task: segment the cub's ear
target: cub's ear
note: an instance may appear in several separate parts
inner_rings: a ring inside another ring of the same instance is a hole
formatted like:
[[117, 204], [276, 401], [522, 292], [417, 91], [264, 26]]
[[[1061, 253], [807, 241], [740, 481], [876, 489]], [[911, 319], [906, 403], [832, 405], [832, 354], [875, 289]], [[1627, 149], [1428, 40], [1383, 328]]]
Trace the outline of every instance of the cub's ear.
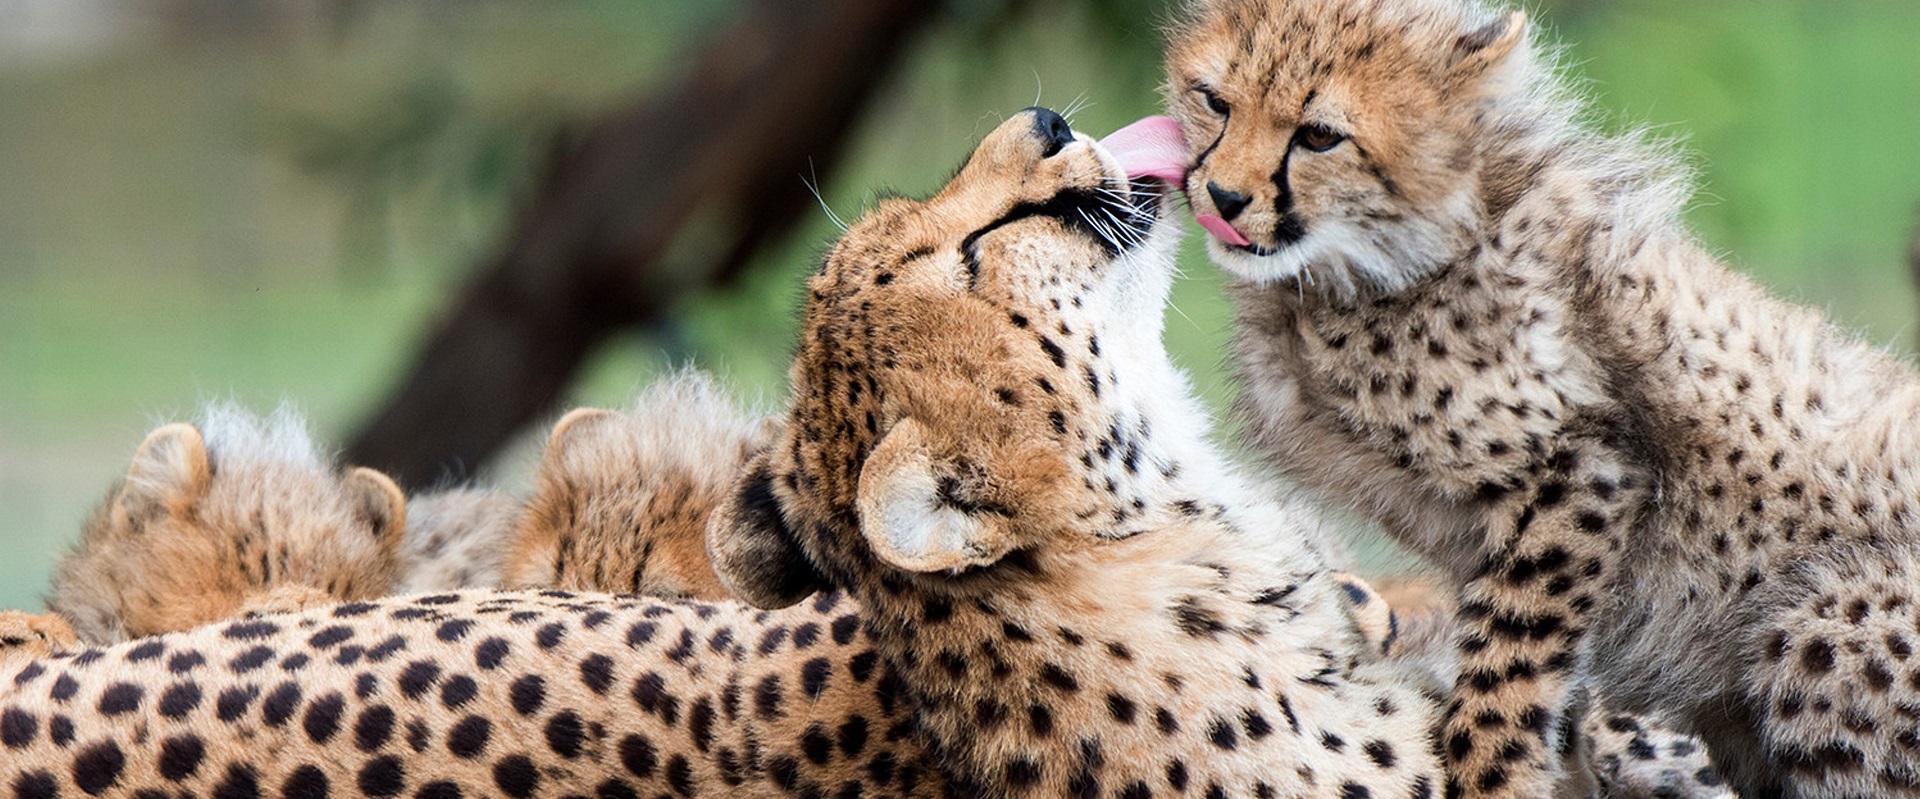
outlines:
[[774, 476], [766, 453], [755, 454], [731, 493], [709, 516], [706, 531], [706, 544], [712, 566], [723, 587], [735, 597], [757, 607], [773, 609], [791, 606], [817, 591], [832, 587], [802, 552], [781, 511], [774, 489]]
[[594, 475], [617, 474], [630, 468], [636, 457], [637, 446], [625, 426], [625, 419], [615, 411], [591, 408], [580, 408], [567, 413], [555, 426], [549, 436], [540, 472], [565, 484], [572, 484]]
[[391, 546], [398, 546], [406, 525], [405, 496], [399, 486], [384, 473], [364, 467], [354, 467], [344, 475], [343, 485], [357, 519], [368, 525], [380, 543]]
[[895, 424], [866, 460], [858, 483], [857, 505], [862, 533], [879, 559], [899, 569], [916, 572], [955, 570], [995, 563], [1015, 546], [1003, 511], [964, 495], [964, 484], [953, 465], [940, 462], [928, 446], [926, 427], [910, 417]]
[[137, 450], [127, 476], [121, 498], [121, 505], [130, 519], [143, 520], [168, 512], [184, 511], [203, 496], [211, 480], [211, 463], [202, 435], [193, 425], [173, 422], [150, 433]]
[[1527, 26], [1527, 13], [1516, 9], [1502, 18], [1459, 36], [1456, 40], [1451, 71], [1457, 76], [1475, 78], [1484, 75], [1505, 61], [1524, 40]]

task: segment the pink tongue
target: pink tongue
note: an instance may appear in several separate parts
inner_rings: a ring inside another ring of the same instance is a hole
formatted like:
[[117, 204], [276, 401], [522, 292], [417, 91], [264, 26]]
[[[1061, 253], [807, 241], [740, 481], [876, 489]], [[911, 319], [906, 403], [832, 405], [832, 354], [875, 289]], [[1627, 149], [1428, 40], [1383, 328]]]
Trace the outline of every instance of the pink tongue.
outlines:
[[1116, 157], [1129, 177], [1151, 177], [1165, 180], [1177, 187], [1181, 184], [1186, 168], [1187, 150], [1177, 122], [1165, 116], [1150, 116], [1124, 127], [1101, 140], [1101, 144]]
[[1240, 246], [1249, 246], [1252, 242], [1221, 217], [1216, 215], [1197, 215], [1196, 220], [1200, 226], [1219, 239], [1229, 244]]

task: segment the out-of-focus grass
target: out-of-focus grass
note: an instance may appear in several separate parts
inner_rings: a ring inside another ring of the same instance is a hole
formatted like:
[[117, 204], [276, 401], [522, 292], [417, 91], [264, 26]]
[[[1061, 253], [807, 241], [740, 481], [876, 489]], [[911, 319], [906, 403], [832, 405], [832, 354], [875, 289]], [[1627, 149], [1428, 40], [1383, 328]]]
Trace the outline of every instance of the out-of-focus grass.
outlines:
[[[0, 607], [36, 605], [52, 562], [153, 421], [187, 417], [202, 399], [231, 396], [260, 408], [289, 397], [309, 410], [323, 436], [337, 441], [382, 395], [451, 281], [499, 236], [506, 191], [520, 172], [519, 135], [552, 120], [639, 93], [671, 75], [673, 46], [716, 18], [716, 4], [579, 0], [570, 3], [464, 3], [451, 16], [388, 3], [337, 35], [232, 47], [144, 45], [82, 66], [0, 71]], [[1706, 189], [1690, 214], [1706, 241], [1764, 280], [1903, 350], [1916, 306], [1899, 259], [1920, 185], [1919, 7], [1905, 0], [1705, 0], [1698, 2], [1552, 0], [1537, 17], [1561, 39], [1607, 124], [1651, 123], [1661, 134], [1685, 137]], [[1098, 17], [1071, 9], [1046, 11], [1002, 39], [935, 39], [880, 96], [843, 171], [823, 189], [828, 205], [852, 217], [883, 188], [914, 194], [934, 189], [1003, 115], [1036, 101], [1059, 108], [1086, 94], [1076, 127], [1103, 133], [1156, 108], [1157, 43], [1151, 20], [1125, 31], [1096, 28]], [[799, 282], [835, 231], [822, 212], [734, 291], [689, 302], [668, 330], [624, 336], [607, 347], [575, 388], [569, 401], [616, 406], [658, 368], [690, 357], [766, 398], [778, 395], [793, 333]], [[1231, 394], [1220, 367], [1229, 316], [1221, 279], [1189, 241], [1167, 341], [1215, 408]], [[491, 471], [495, 480], [515, 488], [539, 435], [536, 430]], [[368, 140], [412, 124], [430, 132], [398, 149], [369, 149]], [[344, 162], [303, 173], [330, 154]]]

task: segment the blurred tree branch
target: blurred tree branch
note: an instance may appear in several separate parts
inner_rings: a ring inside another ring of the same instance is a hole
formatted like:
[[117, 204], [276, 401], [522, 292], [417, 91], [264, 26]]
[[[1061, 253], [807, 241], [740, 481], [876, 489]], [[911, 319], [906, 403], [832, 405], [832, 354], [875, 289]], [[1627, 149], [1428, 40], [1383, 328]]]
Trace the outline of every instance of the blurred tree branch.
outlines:
[[[860, 111], [940, 6], [927, 0], [754, 0], [735, 22], [714, 34], [679, 81], [643, 102], [605, 117], [556, 147], [501, 244], [459, 291], [421, 347], [403, 381], [347, 448], [350, 461], [386, 470], [407, 485], [428, 485], [491, 456], [514, 432], [551, 407], [595, 346], [621, 328], [659, 323], [676, 302], [692, 293], [731, 281], [759, 250], [790, 229], [814, 200], [801, 177], [835, 166]], [[693, 247], [680, 240], [687, 235], [714, 238]], [[674, 258], [676, 252], [704, 252], [710, 255]]]

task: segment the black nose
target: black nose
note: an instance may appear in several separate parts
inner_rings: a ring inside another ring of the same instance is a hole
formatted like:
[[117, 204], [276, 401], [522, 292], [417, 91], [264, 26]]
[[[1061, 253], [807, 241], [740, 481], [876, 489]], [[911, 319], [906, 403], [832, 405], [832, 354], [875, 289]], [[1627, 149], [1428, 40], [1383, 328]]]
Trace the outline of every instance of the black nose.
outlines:
[[1067, 122], [1061, 115], [1047, 108], [1035, 106], [1025, 110], [1033, 113], [1034, 130], [1044, 145], [1043, 157], [1050, 157], [1056, 154], [1065, 146], [1075, 140], [1074, 135]]
[[1206, 187], [1209, 195], [1222, 218], [1230, 221], [1240, 213], [1249, 204], [1251, 197], [1222, 188], [1210, 180]]

